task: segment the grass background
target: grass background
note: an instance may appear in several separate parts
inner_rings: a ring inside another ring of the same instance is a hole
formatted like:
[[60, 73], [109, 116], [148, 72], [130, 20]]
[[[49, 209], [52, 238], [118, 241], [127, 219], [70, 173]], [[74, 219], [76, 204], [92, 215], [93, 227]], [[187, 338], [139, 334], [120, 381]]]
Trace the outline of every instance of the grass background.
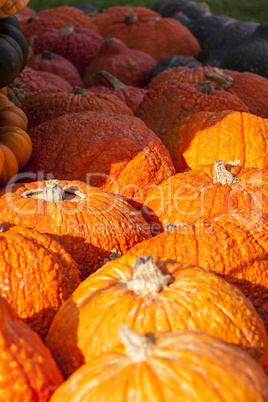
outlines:
[[[261, 22], [268, 21], [268, 0], [207, 0], [206, 2], [210, 7], [213, 14], [222, 15], [226, 15], [244, 21], [254, 21]], [[37, 11], [44, 9], [66, 5], [71, 6], [75, 4], [87, 3], [98, 8], [106, 8], [119, 5], [132, 6], [141, 6], [150, 8], [152, 4], [156, 2], [156, 0], [142, 0], [138, 1], [120, 0], [89, 0], [91, 1], [81, 0], [30, 0], [28, 6]], [[205, 0], [195, 0], [200, 2]]]

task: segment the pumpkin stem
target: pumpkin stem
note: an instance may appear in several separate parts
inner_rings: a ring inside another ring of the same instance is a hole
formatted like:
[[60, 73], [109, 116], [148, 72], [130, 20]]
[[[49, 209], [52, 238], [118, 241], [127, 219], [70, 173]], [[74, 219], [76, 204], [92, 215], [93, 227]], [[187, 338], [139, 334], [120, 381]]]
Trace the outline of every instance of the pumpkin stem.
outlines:
[[215, 83], [218, 90], [226, 90], [232, 86], [233, 84], [233, 79], [231, 76], [219, 73], [207, 72], [205, 75], [206, 79], [207, 79]]
[[64, 190], [60, 184], [60, 181], [55, 179], [56, 180], [48, 180], [46, 183], [46, 185], [43, 191], [43, 200], [46, 201], [52, 202], [56, 202], [64, 200], [65, 197]]
[[72, 89], [71, 93], [77, 95], [88, 95], [88, 91], [89, 93], [88, 89], [77, 87], [79, 86], [74, 86]]
[[240, 181], [234, 174], [225, 167], [224, 162], [223, 160], [217, 160], [215, 163], [214, 168], [214, 172], [213, 183], [220, 183], [223, 185], [227, 184], [229, 185]]
[[146, 361], [149, 356], [155, 348], [155, 336], [151, 333], [144, 335], [139, 334], [130, 329], [129, 325], [123, 324], [119, 328], [119, 333], [121, 340], [123, 344], [126, 348], [126, 352], [128, 356], [133, 362], [137, 362]]
[[104, 39], [103, 43], [107, 43], [111, 41], [115, 41], [117, 39], [111, 36], [107, 35]]
[[197, 91], [205, 95], [213, 95], [214, 91], [214, 89], [211, 81], [199, 81], [198, 83], [197, 81], [196, 87]]
[[75, 25], [69, 25], [65, 27], [60, 29], [58, 32], [58, 34], [70, 34], [76, 32], [74, 31]]
[[174, 280], [170, 274], [167, 275], [163, 274], [159, 267], [154, 263], [152, 256], [143, 256], [137, 258], [134, 263], [133, 278], [126, 283], [127, 289], [141, 296], [146, 296], [150, 294], [155, 295], [161, 292], [166, 286], [170, 284]]
[[139, 22], [139, 19], [137, 15], [132, 9], [127, 15], [126, 13], [125, 20], [126, 25], [131, 25], [135, 23]]
[[51, 51], [47, 50], [43, 51], [42, 55], [42, 59], [48, 60], [52, 60], [53, 58], [53, 53]]
[[101, 75], [108, 81], [110, 90], [117, 90], [127, 88], [127, 86], [125, 85], [119, 80], [115, 77], [109, 73], [103, 70], [98, 72]]
[[21, 82], [16, 78], [12, 83], [11, 87], [8, 87], [7, 90], [7, 95], [9, 100], [15, 104], [15, 106], [20, 107], [25, 101], [28, 97], [28, 93], [23, 89], [23, 86]]

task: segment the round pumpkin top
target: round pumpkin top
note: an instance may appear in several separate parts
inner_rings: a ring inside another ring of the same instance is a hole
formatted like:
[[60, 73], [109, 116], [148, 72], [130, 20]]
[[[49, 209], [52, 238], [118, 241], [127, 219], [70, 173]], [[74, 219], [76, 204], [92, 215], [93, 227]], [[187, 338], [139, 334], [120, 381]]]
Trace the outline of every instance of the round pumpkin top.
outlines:
[[[171, 330], [171, 331], [191, 329], [204, 331], [228, 342], [243, 346], [254, 356], [260, 356], [268, 347], [268, 342], [263, 323], [251, 303], [242, 293], [239, 289], [208, 270], [171, 260], [166, 260], [144, 254], [142, 256], [128, 255], [106, 263], [103, 267], [87, 278], [74, 292], [71, 298], [62, 305], [55, 316], [47, 336], [46, 341], [63, 373], [69, 375], [82, 364], [104, 352], [117, 350], [120, 341], [118, 330], [121, 324], [127, 324], [134, 330], [142, 334], [147, 332]], [[66, 340], [62, 348], [62, 339]]]
[[78, 267], [76, 263], [60, 244], [53, 240], [48, 236], [35, 230], [18, 226], [9, 227], [6, 225], [0, 227], [2, 231], [0, 234], [0, 295], [10, 302], [10, 303], [16, 311], [17, 315], [42, 336], [45, 336], [55, 313], [61, 304], [71, 295], [74, 290], [80, 283]]
[[47, 180], [47, 181], [18, 184], [3, 189], [0, 196], [1, 221], [18, 224], [38, 230], [51, 235], [54, 239], [58, 240], [71, 255], [78, 264], [81, 271], [82, 280], [91, 272], [99, 267], [105, 258], [109, 258], [115, 253], [124, 253], [138, 242], [150, 237], [150, 228], [139, 212], [132, 207], [120, 197], [78, 181]]
[[58, 387], [63, 381], [62, 375], [59, 370], [48, 348], [46, 347], [37, 333], [19, 319], [11, 306], [4, 298], [0, 296], [0, 351], [1, 357], [0, 362], [1, 378], [0, 391], [2, 400], [9, 402], [16, 400], [21, 400], [28, 401], [36, 399], [48, 402], [52, 395]]
[[156, 254], [163, 258], [172, 258], [185, 263], [197, 264], [202, 267], [212, 270], [240, 288], [246, 297], [250, 299], [268, 329], [268, 307], [267, 298], [268, 276], [268, 215], [259, 210], [253, 210], [247, 211], [232, 211], [214, 219], [200, 220], [194, 224], [185, 224], [172, 225], [167, 222], [165, 228], [165, 232], [140, 243], [129, 250], [128, 255], [141, 256], [147, 254]]
[[179, 400], [196, 401], [219, 400], [231, 402], [241, 401], [246, 402], [252, 402], [264, 400], [268, 391], [267, 379], [263, 371], [248, 354], [233, 346], [203, 332], [193, 331], [157, 332], [141, 335], [133, 331], [126, 325], [122, 325], [119, 330], [121, 340], [123, 345], [121, 353], [110, 352], [92, 360], [82, 366], [53, 394], [51, 402], [59, 402], [63, 400], [68, 402], [108, 400], [115, 402], [123, 402], [127, 395], [135, 394], [139, 401], [148, 401], [153, 397], [155, 401], [161, 402], [165, 399], [174, 402]]

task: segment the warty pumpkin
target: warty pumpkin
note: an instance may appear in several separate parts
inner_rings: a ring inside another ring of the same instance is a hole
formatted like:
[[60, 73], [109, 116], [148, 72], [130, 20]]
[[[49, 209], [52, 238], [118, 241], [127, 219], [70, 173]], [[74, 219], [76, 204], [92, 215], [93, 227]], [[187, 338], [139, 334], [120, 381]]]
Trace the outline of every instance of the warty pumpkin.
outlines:
[[60, 29], [70, 25], [74, 25], [77, 27], [83, 27], [90, 28], [97, 32], [99, 31], [96, 26], [86, 14], [82, 11], [77, 8], [69, 6], [58, 6], [60, 7], [48, 8], [40, 11], [33, 16], [32, 20], [22, 26], [22, 31], [29, 43], [32, 36], [36, 34], [41, 30], [49, 27], [52, 28]]
[[68, 298], [80, 283], [78, 267], [76, 263], [60, 244], [53, 240], [48, 236], [35, 230], [15, 225], [0, 225], [0, 295], [6, 299], [12, 306], [20, 318], [41, 336], [45, 336], [57, 310], [64, 301]]
[[96, 56], [87, 68], [83, 77], [83, 81], [86, 88], [95, 85], [103, 84], [107, 85], [105, 80], [101, 81], [99, 74], [100, 71], [104, 70], [116, 77], [126, 85], [130, 85], [139, 87], [143, 87], [148, 83], [150, 71], [156, 63], [156, 60], [149, 54], [137, 49], [131, 49], [120, 40], [110, 36], [105, 38]]
[[0, 391], [1, 399], [6, 402], [20, 401], [31, 401], [36, 400], [48, 402], [55, 391], [63, 382], [62, 376], [49, 350], [44, 344], [38, 334], [19, 319], [11, 306], [4, 298], [0, 296], [0, 352], [1, 356], [0, 363], [1, 378], [0, 387]]
[[37, 74], [42, 78], [45, 84], [46, 88], [51, 89], [61, 89], [69, 92], [73, 88], [71, 84], [63, 78], [58, 75], [46, 71], [42, 71], [36, 70]]
[[166, 224], [178, 225], [186, 222], [193, 223], [201, 219], [213, 218], [234, 210], [242, 210], [249, 215], [252, 209], [259, 209], [268, 214], [268, 169], [245, 168], [219, 160], [213, 165], [203, 166], [198, 170], [192, 170], [174, 175], [160, 183], [147, 197], [142, 207], [142, 211], [143, 215], [150, 224], [154, 234], [161, 232]]
[[33, 47], [34, 53], [37, 54], [41, 53], [46, 50], [49, 50], [63, 57], [71, 62], [77, 69], [82, 76], [89, 65], [96, 56], [101, 46], [104, 39], [101, 35], [89, 28], [81, 27], [77, 27], [74, 25], [70, 25], [58, 30], [59, 29], [49, 27], [36, 33], [31, 39], [30, 42]]
[[103, 12], [95, 16], [91, 17], [98, 29], [100, 33], [104, 37], [108, 35], [121, 40], [131, 49], [138, 49], [152, 56], [155, 60], [159, 61], [169, 56], [178, 54], [182, 55], [191, 56], [197, 58], [200, 52], [200, 46], [197, 40], [187, 28], [177, 21], [171, 18], [163, 18], [157, 13], [147, 8], [143, 7], [113, 6], [107, 9]]
[[242, 112], [248, 112], [248, 108], [242, 100], [236, 96], [220, 90], [214, 90], [210, 81], [201, 81], [196, 84], [186, 84], [175, 80], [163, 83], [154, 88], [148, 90], [135, 113], [135, 115], [145, 122], [148, 127], [160, 137], [164, 144], [168, 141], [167, 136], [175, 121], [178, 125], [178, 120], [188, 115], [201, 111], [207, 111], [234, 110]]
[[79, 366], [104, 352], [116, 350], [120, 342], [118, 330], [123, 323], [129, 325], [131, 329], [141, 334], [157, 331], [193, 330], [206, 332], [223, 340], [240, 346], [256, 357], [260, 356], [267, 350], [268, 342], [263, 323], [251, 303], [236, 286], [231, 285], [219, 276], [205, 269], [169, 259], [164, 259], [146, 254], [140, 257], [133, 255], [123, 256], [107, 263], [78, 286], [72, 295], [58, 310], [53, 320], [46, 338], [46, 343], [65, 377], [73, 373]]
[[133, 117], [133, 113], [127, 105], [117, 97], [111, 94], [93, 94], [89, 90], [78, 87], [74, 87], [72, 91], [68, 91], [57, 89], [45, 89], [27, 98], [21, 107], [28, 119], [28, 126], [30, 130], [40, 124], [61, 116], [77, 112], [89, 111], [96, 112], [110, 112], [118, 114], [125, 114]]
[[207, 402], [208, 400], [228, 402], [234, 402], [238, 400], [242, 402], [253, 402], [266, 399], [268, 392], [267, 379], [263, 371], [249, 355], [240, 349], [207, 334], [195, 331], [153, 332], [143, 335], [134, 332], [126, 324], [118, 328], [122, 345], [121, 350], [104, 354], [83, 365], [66, 381], [56, 391], [51, 398], [51, 402], [80, 402], [96, 402], [100, 400], [108, 400], [112, 402], [122, 402], [126, 400], [130, 401], [133, 395], [136, 401], [144, 402], [152, 399], [156, 402], [168, 401], [173, 402], [180, 400]]
[[53, 73], [63, 78], [69, 82], [72, 86], [76, 86], [83, 87], [83, 82], [79, 72], [73, 63], [64, 57], [48, 50], [44, 50], [41, 54], [34, 54], [29, 60], [27, 64], [32, 69], [40, 71], [44, 71]]
[[268, 334], [268, 230], [268, 215], [260, 210], [252, 209], [250, 213], [246, 211], [232, 211], [214, 219], [200, 220], [194, 224], [183, 224], [173, 225], [165, 222], [165, 232], [138, 244], [128, 251], [127, 255], [141, 256], [147, 254], [156, 254], [163, 258], [172, 258], [185, 263], [197, 264], [222, 276], [229, 282], [240, 288], [244, 295], [250, 299], [264, 323]]
[[203, 165], [213, 164], [217, 160], [233, 161], [237, 160], [241, 166], [248, 168], [268, 168], [268, 154], [267, 150], [268, 142], [268, 120], [249, 113], [236, 111], [224, 110], [217, 112], [198, 112], [188, 116], [181, 120], [175, 121], [174, 125], [166, 134], [164, 144], [170, 152], [176, 171], [181, 172], [188, 168], [195, 169]]
[[[25, 66], [25, 67], [19, 74], [13, 82], [8, 85], [8, 97], [10, 91], [16, 92], [21, 92], [21, 88], [22, 89], [24, 94], [25, 91], [28, 95], [26, 96], [23, 94], [23, 96], [20, 95], [21, 101], [20, 100], [20, 105], [22, 104], [27, 96], [35, 93], [45, 88], [45, 83], [39, 75], [31, 68], [27, 66]], [[14, 101], [15, 102], [16, 101], [12, 99], [12, 101]]]
[[90, 273], [100, 267], [104, 260], [118, 254], [123, 254], [138, 242], [150, 237], [150, 230], [148, 225], [141, 214], [120, 197], [78, 181], [60, 181], [55, 179], [21, 184], [16, 184], [3, 188], [0, 194], [0, 222], [13, 223], [32, 228], [47, 234], [60, 243], [78, 264], [81, 274], [81, 280], [85, 279]]
[[175, 170], [168, 152], [162, 142], [140, 119], [124, 114], [93, 112], [80, 112], [67, 114], [43, 123], [28, 131], [33, 144], [33, 152], [31, 158], [25, 167], [24, 171], [34, 173], [36, 178], [39, 171], [43, 171], [45, 176], [52, 175], [64, 180], [81, 180], [100, 188], [125, 197], [135, 206], [140, 204], [155, 186], [171, 175], [175, 174]]

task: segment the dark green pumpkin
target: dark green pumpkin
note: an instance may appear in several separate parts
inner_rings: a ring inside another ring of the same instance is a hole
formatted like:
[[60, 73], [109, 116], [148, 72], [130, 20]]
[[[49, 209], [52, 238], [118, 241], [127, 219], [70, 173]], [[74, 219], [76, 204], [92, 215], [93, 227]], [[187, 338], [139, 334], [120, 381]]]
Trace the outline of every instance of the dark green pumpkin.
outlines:
[[21, 30], [21, 28], [20, 23], [18, 19], [15, 15], [11, 15], [5, 18], [0, 18], [0, 24], [8, 24], [13, 26], [20, 30]]
[[[0, 34], [8, 36], [15, 40], [20, 47], [22, 52], [23, 58], [23, 62], [21, 66], [21, 70], [20, 71], [24, 68], [27, 62], [29, 51], [28, 43], [26, 39], [20, 30], [13, 26], [5, 23], [1, 23], [3, 24], [0, 24]], [[1, 40], [0, 45], [1, 47], [6, 45]]]
[[22, 50], [16, 40], [9, 36], [4, 34], [0, 33], [0, 88], [4, 87], [10, 84], [17, 76], [20, 72], [22, 68], [23, 64], [23, 55]]

